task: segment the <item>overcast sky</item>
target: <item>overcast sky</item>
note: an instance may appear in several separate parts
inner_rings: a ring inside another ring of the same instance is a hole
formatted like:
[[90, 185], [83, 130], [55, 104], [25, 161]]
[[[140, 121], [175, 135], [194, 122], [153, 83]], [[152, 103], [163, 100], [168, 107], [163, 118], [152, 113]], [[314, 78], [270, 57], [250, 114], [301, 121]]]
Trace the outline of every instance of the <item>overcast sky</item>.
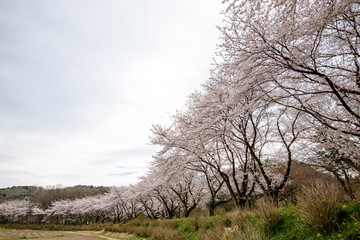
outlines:
[[149, 137], [151, 124], [169, 122], [171, 114], [183, 106], [187, 96], [208, 79], [212, 61], [220, 33], [215, 27], [221, 23], [221, 0], [37, 0], [36, 0], [0, 0], [0, 187], [23, 185], [45, 186], [59, 184], [70, 186], [79, 184], [112, 186], [133, 183], [146, 172], [149, 163], [159, 148], [150, 145]]

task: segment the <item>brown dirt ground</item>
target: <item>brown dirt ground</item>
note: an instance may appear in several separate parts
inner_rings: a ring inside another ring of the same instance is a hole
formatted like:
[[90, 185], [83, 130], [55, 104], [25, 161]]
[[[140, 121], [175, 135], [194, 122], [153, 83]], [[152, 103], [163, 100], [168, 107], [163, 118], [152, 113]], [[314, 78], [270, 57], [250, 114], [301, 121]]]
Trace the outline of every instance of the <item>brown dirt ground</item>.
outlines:
[[4, 230], [0, 230], [0, 240], [9, 239], [7, 240], [14, 239], [20, 239], [25, 237], [28, 239], [34, 238], [41, 237], [41, 239], [52, 240], [101, 240], [105, 239], [110, 240], [132, 237], [133, 235], [126, 234], [122, 233], [108, 233], [105, 235], [100, 235], [104, 231], [87, 231], [71, 232], [49, 231], [25, 230], [19, 230], [8, 229]]

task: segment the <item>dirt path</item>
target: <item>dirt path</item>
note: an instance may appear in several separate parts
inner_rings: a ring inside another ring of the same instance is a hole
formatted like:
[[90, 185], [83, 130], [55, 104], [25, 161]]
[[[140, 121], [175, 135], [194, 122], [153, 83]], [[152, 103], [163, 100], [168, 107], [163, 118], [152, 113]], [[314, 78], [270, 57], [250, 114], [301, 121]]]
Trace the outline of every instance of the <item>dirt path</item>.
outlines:
[[29, 230], [21, 230], [8, 229], [4, 230], [0, 230], [0, 240], [27, 239], [40, 239], [38, 238], [49, 240], [100, 240], [104, 239], [108, 240], [121, 239], [125, 239], [135, 236], [123, 233], [114, 233], [108, 232], [106, 233], [103, 231], [98, 232], [94, 231], [83, 231], [71, 232], [63, 231], [65, 232], [57, 231], [51, 231]]
[[125, 239], [135, 236], [133, 235], [132, 235], [124, 233], [111, 233], [113, 232], [104, 233], [104, 231], [97, 232], [95, 231], [78, 231], [76, 232], [70, 232], [72, 233], [81, 235], [86, 236], [94, 236], [109, 240], [120, 239]]

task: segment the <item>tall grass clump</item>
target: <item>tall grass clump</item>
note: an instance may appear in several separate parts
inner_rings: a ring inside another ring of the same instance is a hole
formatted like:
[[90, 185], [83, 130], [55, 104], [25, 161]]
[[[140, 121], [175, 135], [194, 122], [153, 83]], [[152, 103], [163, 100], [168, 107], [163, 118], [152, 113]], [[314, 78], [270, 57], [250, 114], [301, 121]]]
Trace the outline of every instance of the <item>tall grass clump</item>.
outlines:
[[224, 230], [225, 229], [218, 228], [210, 229], [206, 229], [202, 228], [198, 231], [197, 235], [197, 239], [200, 240], [216, 240], [221, 239], [223, 238]]
[[152, 229], [152, 232], [150, 236], [153, 238], [161, 240], [181, 240], [182, 238], [181, 233], [178, 231], [174, 229], [168, 228], [164, 228], [160, 226], [158, 227], [154, 227], [156, 228]]
[[259, 240], [263, 239], [259, 231], [255, 227], [250, 225], [251, 224], [247, 224], [241, 227], [237, 226], [232, 227], [234, 228], [229, 228], [225, 229], [225, 231], [223, 235], [222, 240]]
[[273, 199], [266, 197], [258, 200], [256, 203], [257, 208], [256, 211], [260, 218], [260, 223], [262, 224], [267, 235], [270, 235], [274, 233], [279, 227], [282, 224], [283, 220], [278, 208], [277, 207]]
[[340, 191], [338, 187], [332, 184], [321, 183], [308, 187], [303, 187], [302, 192], [298, 197], [300, 214], [301, 218], [309, 224], [313, 228], [318, 232], [330, 232], [336, 229], [339, 224], [341, 208], [342, 204], [345, 200], [344, 194]]
[[243, 211], [237, 210], [233, 212], [232, 213], [232, 218], [231, 220], [233, 228], [235, 226], [237, 226], [241, 228], [248, 222], [248, 213]]
[[207, 229], [209, 230], [204, 229], [200, 229], [197, 235], [197, 239], [200, 240], [261, 240], [262, 238], [260, 232], [254, 227], [249, 224], [246, 224], [240, 228], [237, 224], [233, 227], [229, 228], [221, 228]]

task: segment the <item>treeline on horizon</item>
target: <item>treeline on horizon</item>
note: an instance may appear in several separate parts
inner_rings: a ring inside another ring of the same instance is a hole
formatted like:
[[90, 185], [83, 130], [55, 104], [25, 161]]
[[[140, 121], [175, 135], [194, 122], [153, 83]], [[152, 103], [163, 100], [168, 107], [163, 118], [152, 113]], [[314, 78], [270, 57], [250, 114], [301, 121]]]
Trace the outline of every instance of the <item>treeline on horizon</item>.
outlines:
[[111, 187], [99, 186], [95, 187], [91, 185], [78, 185], [70, 187], [65, 187], [59, 184], [58, 185], [42, 187], [40, 186], [15, 186], [4, 188], [0, 188], [0, 203], [2, 202], [16, 200], [22, 200], [27, 199], [35, 204], [39, 204], [42, 208], [46, 209], [50, 206], [52, 202], [66, 199], [73, 200], [78, 198], [82, 198], [106, 193], [106, 192], [110, 191]]
[[[338, 0], [311, 1], [305, 0], [271, 1], [251, 0], [225, 0], [226, 9], [223, 13], [224, 24], [219, 27], [221, 36], [210, 78], [203, 85], [201, 91], [197, 91], [189, 96], [183, 108], [173, 115], [170, 125], [155, 124], [152, 128], [151, 144], [160, 145], [161, 149], [153, 158], [148, 171], [137, 184], [113, 188], [105, 194], [70, 200], [56, 200], [45, 208], [29, 201], [7, 202], [0, 204], [1, 222], [19, 222], [77, 224], [92, 222], [125, 222], [141, 216], [159, 220], [165, 211], [168, 218], [187, 217], [193, 212], [205, 209], [211, 217], [220, 209], [226, 210], [256, 208], [256, 200], [263, 198], [270, 199], [276, 205], [284, 203], [298, 204], [298, 200], [308, 192], [296, 184], [295, 178], [303, 173], [295, 168], [300, 166], [303, 171], [316, 171], [306, 184], [311, 185], [324, 181], [333, 184], [330, 188], [339, 190], [346, 199], [331, 202], [333, 207], [359, 198], [360, 148], [360, 3], [356, 1]], [[330, 176], [328, 180], [323, 180], [317, 172]], [[331, 221], [337, 221], [331, 217], [326, 217]], [[331, 199], [324, 197], [324, 203]]]

